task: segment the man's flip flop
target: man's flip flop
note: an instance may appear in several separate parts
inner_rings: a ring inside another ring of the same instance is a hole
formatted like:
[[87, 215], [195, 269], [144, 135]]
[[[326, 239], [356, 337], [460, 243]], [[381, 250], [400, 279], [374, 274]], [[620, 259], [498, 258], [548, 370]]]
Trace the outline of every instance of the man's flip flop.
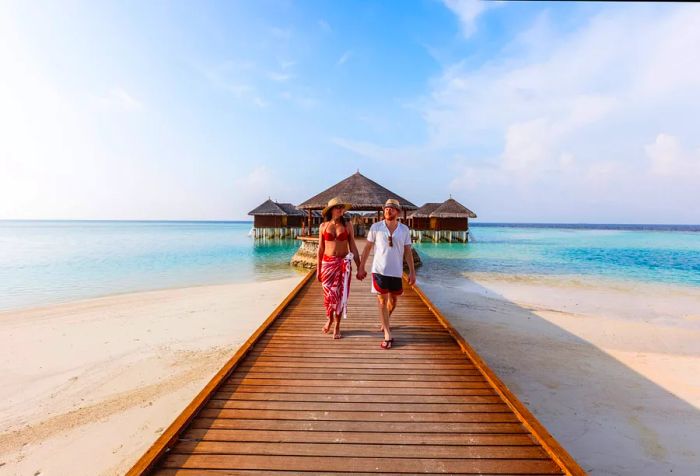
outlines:
[[342, 338], [342, 334], [334, 334], [333, 338], [336, 339], [340, 339]]
[[393, 343], [394, 339], [392, 338], [393, 339], [384, 340], [380, 345], [381, 348], [387, 350], [392, 348]]

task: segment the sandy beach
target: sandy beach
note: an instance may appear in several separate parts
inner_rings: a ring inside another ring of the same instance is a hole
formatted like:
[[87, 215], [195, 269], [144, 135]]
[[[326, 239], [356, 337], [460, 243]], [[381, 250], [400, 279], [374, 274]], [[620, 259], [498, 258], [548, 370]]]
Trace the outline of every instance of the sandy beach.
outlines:
[[422, 280], [421, 284], [431, 298], [504, 381], [591, 475], [622, 475], [697, 474], [700, 466], [700, 292], [696, 288], [665, 285], [632, 284], [578, 279], [523, 277], [476, 273], [454, 281]]
[[[695, 288], [575, 279], [507, 276], [474, 272], [459, 280], [421, 279], [421, 286], [512, 390], [592, 475], [624, 475], [693, 474], [700, 465], [700, 344], [700, 294]], [[119, 295], [46, 307], [0, 313], [0, 331], [5, 344], [0, 351], [3, 377], [0, 446], [0, 474], [35, 475], [122, 475], [301, 278], [265, 282], [197, 287]]]
[[0, 373], [2, 377], [0, 388], [0, 475], [122, 475], [152, 443], [300, 280], [300, 276], [264, 282], [196, 287], [119, 295], [38, 308], [0, 312]]

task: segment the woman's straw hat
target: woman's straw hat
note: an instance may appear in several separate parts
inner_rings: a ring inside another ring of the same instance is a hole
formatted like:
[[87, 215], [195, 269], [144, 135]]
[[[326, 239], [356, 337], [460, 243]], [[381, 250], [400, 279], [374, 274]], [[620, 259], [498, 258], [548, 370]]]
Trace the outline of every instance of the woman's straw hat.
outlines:
[[322, 210], [322, 214], [325, 215], [328, 211], [329, 210], [336, 206], [341, 205], [347, 210], [348, 210], [353, 206], [349, 203], [344, 202], [337, 197], [335, 197], [328, 201], [328, 202], [327, 206]]

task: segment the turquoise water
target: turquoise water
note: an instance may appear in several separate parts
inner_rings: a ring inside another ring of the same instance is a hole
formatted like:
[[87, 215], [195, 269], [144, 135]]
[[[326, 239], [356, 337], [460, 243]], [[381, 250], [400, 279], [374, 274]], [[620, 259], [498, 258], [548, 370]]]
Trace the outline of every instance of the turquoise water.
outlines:
[[[256, 241], [248, 237], [251, 223], [195, 222], [142, 222], [0, 221], [0, 309], [31, 306], [126, 292], [208, 284], [267, 280], [296, 275], [288, 263], [298, 245], [297, 240]], [[466, 272], [482, 272], [527, 275], [557, 275], [603, 277], [612, 279], [700, 286], [700, 233], [685, 230], [591, 229], [581, 226], [573, 229], [476, 225], [471, 228], [476, 241], [466, 245], [421, 243], [416, 245], [424, 261], [420, 274], [424, 279], [430, 276], [458, 276]]]
[[251, 223], [193, 222], [76, 222], [66, 221], [0, 222], [0, 309], [37, 305], [126, 292], [208, 284], [257, 281], [292, 276], [297, 273], [287, 264], [299, 243], [292, 240], [256, 241], [247, 236]]
[[426, 274], [457, 275], [466, 272], [481, 272], [523, 275], [543, 275], [600, 277], [619, 280], [700, 286], [700, 231], [684, 231], [696, 227], [682, 227], [678, 230], [658, 229], [644, 230], [639, 226], [626, 226], [622, 229], [591, 229], [581, 225], [572, 228], [523, 226], [476, 226], [470, 228], [475, 241], [468, 244], [422, 243], [416, 245], [423, 259], [424, 265], [422, 272]]

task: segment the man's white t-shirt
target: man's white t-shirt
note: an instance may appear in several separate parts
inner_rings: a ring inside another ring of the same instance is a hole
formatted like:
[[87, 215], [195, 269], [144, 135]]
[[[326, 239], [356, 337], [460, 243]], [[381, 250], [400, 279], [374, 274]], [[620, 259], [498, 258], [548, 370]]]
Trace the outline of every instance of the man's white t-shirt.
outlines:
[[[387, 276], [402, 277], [403, 272], [404, 246], [412, 244], [409, 228], [400, 222], [392, 235], [388, 229], [384, 220], [372, 224], [367, 236], [367, 241], [374, 243], [374, 257], [371, 272]], [[391, 234], [393, 246], [389, 246], [388, 236]]]

